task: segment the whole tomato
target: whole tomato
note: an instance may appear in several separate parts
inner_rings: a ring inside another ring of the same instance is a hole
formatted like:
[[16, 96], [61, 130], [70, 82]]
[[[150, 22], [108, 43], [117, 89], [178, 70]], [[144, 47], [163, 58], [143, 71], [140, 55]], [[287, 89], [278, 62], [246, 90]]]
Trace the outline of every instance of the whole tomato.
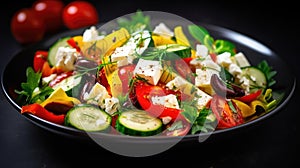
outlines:
[[46, 27], [46, 31], [49, 32], [54, 32], [60, 29], [63, 25], [62, 16], [62, 12], [64, 7], [64, 3], [60, 0], [38, 0], [33, 3], [32, 8], [44, 21], [47, 26]]
[[13, 15], [13, 16], [11, 20], [11, 31], [15, 39], [19, 42], [23, 44], [27, 44], [37, 42], [41, 40], [43, 38], [46, 31], [46, 27], [44, 22], [37, 14], [34, 10], [27, 8], [23, 8], [19, 10]]
[[64, 24], [67, 28], [71, 29], [75, 29], [89, 26], [94, 25], [99, 22], [99, 18], [98, 13], [96, 8], [92, 3], [85, 1], [73, 1], [66, 5], [64, 8], [62, 16]]

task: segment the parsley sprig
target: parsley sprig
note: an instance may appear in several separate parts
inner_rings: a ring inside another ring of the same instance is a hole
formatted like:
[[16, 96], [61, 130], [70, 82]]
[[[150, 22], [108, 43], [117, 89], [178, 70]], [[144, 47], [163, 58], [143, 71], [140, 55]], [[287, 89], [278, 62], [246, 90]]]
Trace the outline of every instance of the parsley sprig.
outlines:
[[[42, 74], [41, 72], [35, 72], [32, 67], [28, 67], [26, 70], [26, 74], [27, 80], [26, 82], [22, 82], [21, 85], [22, 90], [15, 90], [16, 93], [19, 94], [18, 99], [19, 103], [20, 101], [22, 105], [31, 104], [36, 102], [40, 102], [45, 100], [53, 91], [53, 89], [47, 85], [46, 84], [42, 84], [41, 80]], [[25, 100], [26, 101], [21, 101], [21, 100]]]

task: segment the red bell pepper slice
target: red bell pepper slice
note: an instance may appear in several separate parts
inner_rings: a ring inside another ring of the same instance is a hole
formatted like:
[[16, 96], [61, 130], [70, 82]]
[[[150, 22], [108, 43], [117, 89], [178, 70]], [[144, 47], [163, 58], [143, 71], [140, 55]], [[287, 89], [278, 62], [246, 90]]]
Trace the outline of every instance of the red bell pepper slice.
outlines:
[[244, 96], [238, 98], [236, 99], [246, 103], [249, 103], [258, 98], [262, 92], [261, 88], [260, 90], [258, 90], [254, 92]]
[[76, 42], [73, 38], [71, 38], [67, 40], [67, 42], [71, 47], [75, 48], [77, 52], [81, 52], [81, 50], [77, 43]]
[[22, 106], [21, 110], [21, 114], [26, 113], [30, 113], [36, 116], [51, 122], [62, 125], [64, 124], [65, 116], [65, 114], [57, 115], [49, 111], [39, 104], [37, 103], [33, 103], [35, 104], [31, 104], [23, 106]]

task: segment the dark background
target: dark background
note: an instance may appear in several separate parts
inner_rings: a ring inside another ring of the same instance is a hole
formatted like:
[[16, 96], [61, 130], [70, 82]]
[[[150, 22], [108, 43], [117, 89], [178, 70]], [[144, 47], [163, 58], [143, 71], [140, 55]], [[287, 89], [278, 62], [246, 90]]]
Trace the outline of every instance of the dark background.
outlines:
[[[295, 167], [299, 166], [299, 107], [298, 102], [299, 88], [298, 84], [294, 95], [289, 103], [283, 110], [257, 126], [232, 137], [228, 137], [215, 143], [186, 145], [179, 145], [163, 153], [153, 156], [142, 158], [132, 158], [118, 155], [105, 150], [92, 142], [83, 142], [67, 138], [51, 133], [32, 124], [17, 112], [7, 101], [1, 92], [0, 99], [0, 167], [25, 167], [32, 168], [39, 167], [43, 168], [50, 167], [75, 167], [80, 166], [85, 167], [98, 166], [129, 166], [136, 165], [140, 167], [147, 166], [160, 166], [164, 164], [168, 166], [181, 165], [185, 167], [193, 165], [200, 167]], [[262, 2], [246, 1], [226, 1], [222, 2], [212, 1], [190, 1], [186, 0], [178, 1], [149, 1], [135, 0], [131, 1], [97, 0], [91, 1], [98, 9], [100, 22], [105, 22], [123, 15], [134, 12], [138, 9], [145, 10], [155, 10], [173, 13], [192, 21], [197, 21], [221, 26], [241, 33], [261, 42], [270, 48], [287, 62], [295, 76], [299, 77], [299, 62], [295, 61], [299, 58], [299, 17], [297, 13], [297, 5], [288, 1], [282, 1], [263, 4]], [[7, 5], [1, 5], [0, 10], [1, 15], [0, 38], [0, 63], [1, 71], [14, 54], [25, 47], [16, 42], [10, 33], [10, 19], [15, 11], [24, 7], [30, 7], [33, 2], [32, 0], [21, 1], [9, 0]], [[62, 27], [62, 31], [67, 30]], [[71, 1], [63, 1], [66, 3]]]

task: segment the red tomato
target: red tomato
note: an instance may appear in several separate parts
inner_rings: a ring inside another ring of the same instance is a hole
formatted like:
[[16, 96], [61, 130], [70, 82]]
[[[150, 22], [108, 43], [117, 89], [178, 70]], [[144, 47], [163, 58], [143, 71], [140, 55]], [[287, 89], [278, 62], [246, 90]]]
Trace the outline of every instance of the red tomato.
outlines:
[[34, 11], [34, 10], [26, 8], [23, 8], [16, 12], [12, 18], [11, 23], [11, 31], [15, 39], [19, 42], [23, 44], [27, 44], [36, 42], [40, 41], [43, 37], [45, 33], [46, 29], [44, 22]]
[[32, 8], [38, 15], [38, 16], [42, 18], [47, 26], [46, 27], [46, 31], [49, 32], [54, 32], [61, 28], [63, 25], [62, 16], [62, 12], [64, 8], [64, 3], [60, 0], [38, 0], [33, 3]]
[[122, 82], [122, 90], [124, 94], [128, 93], [129, 89], [129, 83], [133, 76], [133, 72], [135, 68], [136, 65], [134, 64], [130, 64], [128, 65], [124, 65], [126, 66], [119, 67], [118, 71], [118, 75], [120, 79]]
[[64, 7], [62, 16], [65, 26], [70, 29], [75, 29], [83, 27], [90, 26], [97, 24], [99, 22], [99, 18], [97, 10], [93, 4], [89, 2], [85, 1], [75, 1], [71, 2]]
[[228, 101], [224, 98], [215, 94], [212, 99], [211, 102], [211, 107], [212, 111], [216, 117], [218, 121], [218, 125], [217, 128], [222, 128], [220, 129], [233, 127], [242, 124], [244, 121], [241, 112], [233, 102], [232, 103], [235, 109], [235, 111], [232, 110], [229, 106]]
[[193, 74], [195, 70], [193, 70], [189, 63], [193, 59], [191, 58], [185, 58], [183, 59], [175, 60], [175, 68], [176, 70], [180, 75], [181, 76], [191, 82], [194, 83], [195, 79], [195, 76]]
[[150, 85], [146, 83], [142, 82], [141, 82], [136, 85], [135, 90], [136, 95], [138, 102], [142, 108], [150, 114], [156, 117], [163, 118], [161, 117], [166, 117], [168, 116], [172, 118], [172, 121], [175, 121], [177, 119], [181, 119], [182, 117], [180, 114], [181, 110], [179, 109], [166, 107], [162, 105], [156, 105], [152, 104], [151, 99], [154, 96], [165, 96], [168, 91], [159, 86]]
[[44, 64], [47, 60], [48, 55], [48, 51], [39, 50], [35, 52], [33, 63], [33, 67], [36, 73], [37, 72], [39, 72], [37, 71], [41, 72]]

